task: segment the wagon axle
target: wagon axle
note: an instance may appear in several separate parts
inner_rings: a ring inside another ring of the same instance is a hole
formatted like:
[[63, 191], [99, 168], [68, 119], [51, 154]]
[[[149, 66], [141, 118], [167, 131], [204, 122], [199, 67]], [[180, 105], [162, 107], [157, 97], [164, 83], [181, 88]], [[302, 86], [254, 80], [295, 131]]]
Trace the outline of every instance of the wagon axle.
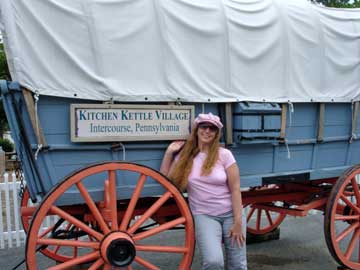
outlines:
[[122, 267], [130, 265], [134, 259], [136, 255], [135, 243], [131, 237], [127, 233], [123, 232], [113, 232], [104, 237], [100, 245], [101, 255], [104, 260], [109, 264], [116, 267]]

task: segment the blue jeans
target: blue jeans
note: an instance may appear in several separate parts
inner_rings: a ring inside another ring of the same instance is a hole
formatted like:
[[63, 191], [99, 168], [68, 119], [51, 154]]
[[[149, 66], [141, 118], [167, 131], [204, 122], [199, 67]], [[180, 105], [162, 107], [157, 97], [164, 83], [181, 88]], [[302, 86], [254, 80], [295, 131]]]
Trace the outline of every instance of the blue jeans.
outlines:
[[[222, 250], [222, 242], [224, 243], [227, 265], [227, 270], [247, 270], [246, 245], [240, 247], [235, 243], [231, 246], [231, 239], [228, 235], [232, 225], [233, 225], [233, 217], [232, 213], [221, 216], [199, 215], [194, 215], [196, 240], [202, 256], [202, 270], [224, 270], [224, 256]], [[242, 227], [244, 236], [246, 237], [246, 219], [243, 212], [242, 221]]]

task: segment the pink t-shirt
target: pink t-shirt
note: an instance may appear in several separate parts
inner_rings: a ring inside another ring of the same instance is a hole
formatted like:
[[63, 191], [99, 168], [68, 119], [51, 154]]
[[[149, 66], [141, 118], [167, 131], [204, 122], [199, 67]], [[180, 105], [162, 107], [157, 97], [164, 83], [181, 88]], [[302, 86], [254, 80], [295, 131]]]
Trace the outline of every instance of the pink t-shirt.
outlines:
[[199, 214], [206, 214], [216, 216], [226, 213], [232, 210], [231, 194], [228, 185], [226, 169], [236, 162], [236, 161], [232, 153], [227, 149], [220, 147], [219, 150], [219, 159], [215, 164], [210, 174], [206, 176], [201, 176], [201, 169], [204, 161], [205, 161], [207, 154], [201, 152], [195, 156], [187, 187], [189, 198], [190, 209], [194, 215]]

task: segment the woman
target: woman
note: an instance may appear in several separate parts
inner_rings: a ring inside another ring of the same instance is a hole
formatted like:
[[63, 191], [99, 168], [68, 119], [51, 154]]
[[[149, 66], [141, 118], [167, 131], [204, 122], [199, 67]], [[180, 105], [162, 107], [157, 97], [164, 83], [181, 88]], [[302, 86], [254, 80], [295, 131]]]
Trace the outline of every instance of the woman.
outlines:
[[243, 214], [239, 170], [234, 157], [230, 151], [219, 146], [219, 142], [223, 125], [218, 116], [209, 113], [199, 115], [194, 122], [194, 127], [189, 139], [185, 142], [177, 141], [170, 144], [165, 152], [160, 171], [166, 175], [182, 190], [187, 189], [190, 207], [195, 221], [195, 236], [202, 255], [202, 270], [217, 270], [224, 269], [224, 257], [222, 251], [222, 242], [224, 243], [228, 270], [246, 270], [247, 266], [245, 241], [246, 229], [245, 219]]

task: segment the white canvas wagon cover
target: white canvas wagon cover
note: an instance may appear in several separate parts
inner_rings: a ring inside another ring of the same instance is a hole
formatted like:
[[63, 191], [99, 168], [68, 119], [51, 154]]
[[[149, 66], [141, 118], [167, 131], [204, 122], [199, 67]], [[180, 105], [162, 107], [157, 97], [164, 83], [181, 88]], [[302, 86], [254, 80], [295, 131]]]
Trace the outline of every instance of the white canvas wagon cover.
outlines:
[[281, 102], [307, 102], [311, 101], [334, 102], [348, 102], [360, 99], [360, 9], [339, 10], [320, 7], [304, 0], [6, 0], [0, 0], [2, 30], [12, 77], [26, 87], [41, 94], [102, 100], [141, 101], [156, 101], [227, 102], [243, 100]]

